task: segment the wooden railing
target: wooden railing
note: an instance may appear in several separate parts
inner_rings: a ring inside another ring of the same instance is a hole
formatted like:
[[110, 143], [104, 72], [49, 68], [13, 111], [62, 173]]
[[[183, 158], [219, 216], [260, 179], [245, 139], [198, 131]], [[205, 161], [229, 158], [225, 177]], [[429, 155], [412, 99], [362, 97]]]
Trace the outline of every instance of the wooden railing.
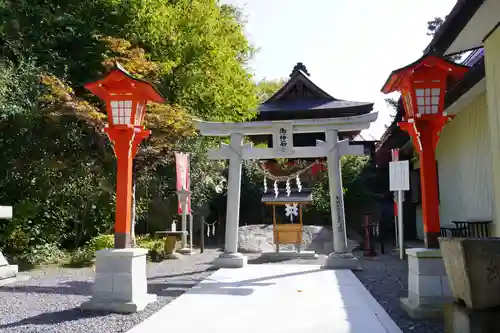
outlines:
[[452, 221], [450, 222], [456, 226], [454, 227], [441, 227], [441, 233], [440, 231], [442, 237], [477, 237], [481, 238], [490, 236], [489, 230], [489, 226], [493, 221], [469, 220], [467, 221]]

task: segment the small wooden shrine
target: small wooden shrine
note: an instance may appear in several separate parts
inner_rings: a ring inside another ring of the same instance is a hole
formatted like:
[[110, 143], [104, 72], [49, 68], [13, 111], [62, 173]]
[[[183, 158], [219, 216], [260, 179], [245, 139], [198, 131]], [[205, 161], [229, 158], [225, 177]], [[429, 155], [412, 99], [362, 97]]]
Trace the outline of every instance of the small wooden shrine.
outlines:
[[[302, 212], [303, 206], [312, 203], [313, 198], [309, 189], [309, 183], [317, 172], [324, 169], [321, 159], [313, 159], [291, 160], [284, 165], [279, 163], [275, 160], [261, 161], [264, 173], [264, 194], [262, 198], [263, 203], [273, 207], [274, 240], [278, 252], [280, 244], [296, 244], [299, 251], [302, 240], [303, 223], [302, 218]], [[288, 81], [275, 93], [259, 106], [258, 121], [267, 121], [348, 117], [369, 114], [373, 108], [373, 103], [342, 100], [335, 98], [326, 92], [313, 82], [304, 64], [299, 62], [295, 65]], [[325, 135], [324, 133], [303, 133], [293, 134], [293, 143], [295, 147], [316, 146], [316, 140], [325, 140]], [[360, 131], [339, 133], [339, 140], [347, 139], [351, 141], [360, 134]], [[265, 136], [253, 137], [253, 141], [267, 142], [269, 147], [273, 147], [272, 136]], [[276, 212], [283, 206], [289, 219], [284, 219]], [[357, 141], [351, 143], [364, 146], [368, 142]], [[290, 216], [296, 212], [298, 216]], [[373, 145], [370, 141], [370, 151]]]
[[[300, 192], [296, 190], [288, 195], [287, 196], [286, 189], [278, 191], [280, 192], [278, 196], [273, 193], [267, 193], [262, 197], [262, 201], [264, 204], [272, 207], [273, 225], [273, 230], [274, 242], [276, 246], [276, 251], [279, 252], [281, 244], [295, 244], [297, 252], [300, 252], [300, 247], [302, 243], [303, 216], [302, 211], [304, 206], [312, 203], [312, 197], [310, 189], [304, 189]], [[279, 210], [283, 210], [280, 215]]]

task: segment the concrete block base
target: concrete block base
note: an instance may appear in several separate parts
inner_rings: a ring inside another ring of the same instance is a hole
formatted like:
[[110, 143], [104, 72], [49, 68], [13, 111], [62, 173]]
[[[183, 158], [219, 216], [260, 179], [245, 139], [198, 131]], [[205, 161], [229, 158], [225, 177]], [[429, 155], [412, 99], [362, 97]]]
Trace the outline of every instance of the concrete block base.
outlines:
[[454, 302], [444, 305], [444, 312], [445, 332], [450, 333], [498, 333], [498, 319], [500, 315], [500, 308], [497, 307], [492, 309], [484, 310], [472, 310], [463, 305]]
[[351, 253], [331, 253], [328, 257], [324, 266], [324, 268], [329, 269], [344, 269], [357, 270], [361, 270], [360, 261], [358, 258]]
[[170, 253], [172, 254], [168, 254], [164, 257], [167, 259], [171, 260], [180, 259], [182, 258], [182, 254], [176, 253]]
[[4, 266], [0, 266], [0, 281], [5, 279], [14, 278], [17, 276], [18, 272], [18, 266], [16, 265], [6, 265]]
[[270, 261], [276, 260], [299, 259], [317, 259], [318, 255], [313, 251], [303, 251], [299, 252], [293, 251], [282, 251], [278, 252], [270, 252], [262, 253], [262, 257], [269, 260]]
[[16, 265], [9, 265], [6, 259], [3, 255], [1, 251], [0, 252], [0, 286], [10, 284], [10, 283], [18, 281], [17, 276], [18, 278], [18, 266]]
[[400, 305], [410, 317], [415, 319], [434, 318], [441, 317], [443, 313], [443, 304], [432, 305], [428, 305], [424, 306], [413, 303], [409, 298], [400, 298]]
[[0, 287], [3, 286], [8, 285], [12, 283], [17, 282], [28, 281], [30, 278], [30, 276], [26, 275], [17, 274], [16, 276], [8, 278], [2, 279], [0, 281]]
[[156, 295], [148, 294], [147, 289], [146, 264], [146, 256], [149, 250], [138, 248], [129, 248], [125, 249], [107, 249], [96, 252], [96, 266], [95, 270], [96, 274], [94, 283], [92, 289], [92, 299], [82, 304], [82, 309], [87, 310], [96, 310], [109, 312], [128, 313], [133, 313], [143, 310], [150, 303], [156, 301]]
[[184, 255], [191, 255], [195, 254], [195, 251], [193, 251], [189, 248], [180, 248], [182, 249], [178, 249], [177, 252]]
[[245, 255], [244, 257], [241, 253], [222, 253], [219, 257], [215, 259], [213, 263], [215, 267], [220, 268], [241, 268], [247, 265], [248, 259]]
[[434, 317], [442, 315], [444, 304], [450, 302], [452, 299], [449, 287], [443, 260], [439, 249], [431, 249], [415, 248], [406, 250], [408, 261], [408, 297], [401, 299], [401, 305], [411, 318], [419, 318]]
[[111, 312], [128, 314], [129, 313], [135, 313], [144, 310], [148, 304], [152, 303], [157, 301], [157, 295], [151, 294], [146, 294], [141, 299], [137, 298], [132, 301], [128, 302], [122, 301], [114, 301], [96, 300], [92, 299], [86, 302], [82, 303], [81, 308], [84, 310], [94, 311]]

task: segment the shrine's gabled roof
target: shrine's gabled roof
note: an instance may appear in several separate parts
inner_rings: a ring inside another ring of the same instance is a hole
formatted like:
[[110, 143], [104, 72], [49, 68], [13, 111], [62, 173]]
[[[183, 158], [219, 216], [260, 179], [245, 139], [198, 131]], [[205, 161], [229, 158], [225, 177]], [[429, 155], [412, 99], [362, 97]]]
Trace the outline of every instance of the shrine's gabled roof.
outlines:
[[303, 63], [298, 63], [294, 68], [287, 83], [268, 99], [259, 106], [259, 120], [301, 119], [308, 118], [323, 118], [351, 116], [365, 114], [371, 112], [373, 107], [373, 103], [341, 100], [335, 98], [322, 89], [310, 79], [309, 74]]

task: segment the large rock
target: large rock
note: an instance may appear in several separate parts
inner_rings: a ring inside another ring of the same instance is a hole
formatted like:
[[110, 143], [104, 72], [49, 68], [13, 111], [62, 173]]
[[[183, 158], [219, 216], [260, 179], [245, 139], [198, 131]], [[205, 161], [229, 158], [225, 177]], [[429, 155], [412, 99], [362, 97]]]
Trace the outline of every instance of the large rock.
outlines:
[[[276, 250], [273, 240], [273, 226], [261, 224], [259, 225], [253, 225], [243, 226], [239, 228], [239, 237], [238, 241], [239, 247], [239, 252], [246, 253], [253, 253], [272, 252]], [[333, 252], [333, 237], [331, 229], [320, 226], [304, 225], [303, 230], [303, 241], [301, 249], [313, 251], [320, 253], [327, 254]], [[348, 238], [348, 246], [347, 251], [351, 252], [358, 244]], [[288, 245], [281, 245], [281, 249], [285, 250], [289, 248], [291, 251], [293, 248], [293, 244]]]

